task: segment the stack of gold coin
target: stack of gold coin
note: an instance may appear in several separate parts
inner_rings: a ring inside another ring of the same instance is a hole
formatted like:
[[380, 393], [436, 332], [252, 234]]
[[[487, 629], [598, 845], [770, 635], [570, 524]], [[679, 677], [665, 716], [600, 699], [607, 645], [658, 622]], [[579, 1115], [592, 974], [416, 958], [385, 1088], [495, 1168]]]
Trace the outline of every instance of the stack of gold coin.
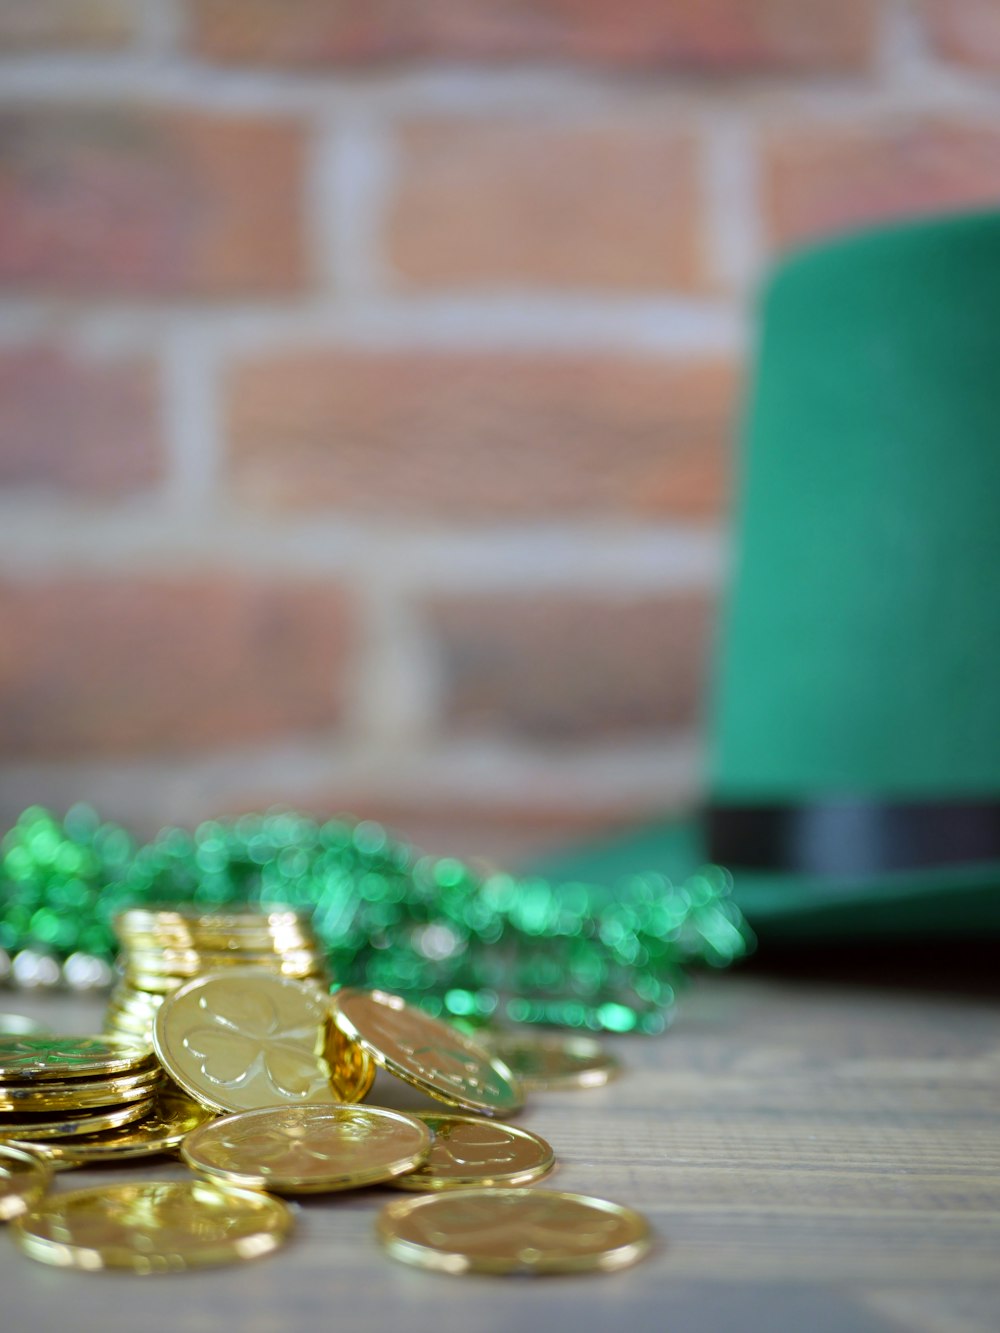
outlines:
[[6, 1145], [29, 1149], [43, 1159], [51, 1169], [60, 1170], [81, 1166], [163, 1155], [176, 1155], [185, 1137], [212, 1119], [214, 1113], [190, 1098], [165, 1078], [153, 1101], [139, 1106], [130, 1120], [115, 1118], [102, 1124], [94, 1122], [86, 1133], [84, 1124], [70, 1126], [73, 1131], [44, 1137], [32, 1135], [30, 1125], [22, 1138], [8, 1140]]
[[0, 1036], [0, 1140], [37, 1143], [117, 1128], [147, 1116], [165, 1076], [150, 1047], [116, 1037]]
[[258, 967], [288, 978], [329, 984], [325, 959], [306, 918], [290, 908], [260, 913], [248, 909], [207, 913], [136, 908], [124, 912], [115, 923], [121, 946], [120, 958], [121, 978], [110, 999], [106, 1020], [106, 1030], [149, 1041], [157, 1012], [165, 997], [196, 977], [237, 967]]

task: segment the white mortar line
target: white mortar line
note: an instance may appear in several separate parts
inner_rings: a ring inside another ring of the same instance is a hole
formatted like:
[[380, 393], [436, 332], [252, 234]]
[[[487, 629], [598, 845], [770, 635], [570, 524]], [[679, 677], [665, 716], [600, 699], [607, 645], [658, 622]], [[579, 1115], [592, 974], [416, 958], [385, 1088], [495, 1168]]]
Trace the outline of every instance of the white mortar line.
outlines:
[[345, 346], [372, 348], [471, 350], [629, 351], [680, 360], [739, 355], [746, 339], [742, 309], [732, 299], [630, 298], [606, 294], [483, 293], [464, 296], [375, 298], [345, 302], [323, 299], [285, 305], [236, 304], [223, 307], [185, 303], [168, 306], [110, 303], [71, 307], [43, 298], [0, 299], [0, 343], [14, 345], [47, 334], [66, 340], [98, 338], [107, 347], [118, 345], [123, 352], [158, 349], [165, 332], [181, 335], [195, 327], [200, 343], [216, 357], [253, 355], [299, 349]]
[[397, 585], [413, 593], [429, 591], [498, 593], [510, 589], [543, 592], [552, 589], [630, 593], [700, 589], [714, 586], [720, 578], [724, 560], [723, 545], [718, 533], [709, 528], [681, 527], [646, 530], [611, 524], [573, 527], [548, 523], [532, 528], [465, 534], [442, 532], [423, 542], [400, 539], [397, 552], [386, 552], [395, 569]]
[[[896, 15], [889, 13], [889, 45], [879, 58], [888, 77], [873, 79], [864, 73], [761, 73], [722, 80], [667, 71], [660, 75], [620, 74], [599, 69], [567, 69], [552, 65], [533, 69], [435, 66], [412, 70], [275, 71], [214, 66], [185, 56], [154, 60], [143, 46], [120, 55], [48, 54], [0, 58], [0, 102], [102, 104], [127, 102], [141, 105], [201, 109], [222, 114], [326, 115], [360, 111], [377, 116], [462, 116], [509, 114], [516, 119], [543, 115], [569, 121], [619, 114], [675, 120], [725, 106], [748, 115], [806, 113], [837, 107], [864, 119], [882, 113], [948, 105], [989, 114], [1000, 106], [998, 81], [928, 59], [922, 78], [895, 76], [920, 50], [891, 52]], [[143, 44], [168, 50], [173, 39], [167, 30]]]
[[[395, 594], [568, 590], [627, 596], [715, 588], [725, 565], [725, 544], [719, 532], [709, 525], [559, 524], [486, 528], [463, 532], [403, 525], [397, 520], [364, 523], [335, 514], [319, 516], [300, 515], [285, 521], [217, 512], [209, 523], [193, 506], [136, 501], [111, 508], [80, 508], [7, 495], [0, 500], [0, 569], [39, 579], [72, 571], [165, 575], [211, 567], [279, 577], [338, 577], [369, 586], [379, 578]], [[197, 483], [200, 459], [188, 462]], [[179, 482], [171, 498], [176, 502], [185, 494]]]
[[13, 348], [29, 345], [34, 342], [65, 334], [66, 328], [65, 320], [60, 320], [53, 303], [42, 300], [15, 297], [11, 298], [0, 298], [0, 348]]
[[138, 55], [158, 62], [177, 54], [183, 47], [185, 20], [181, 5], [172, 0], [132, 0], [138, 15], [138, 32], [134, 49]]
[[362, 619], [361, 648], [355, 660], [355, 670], [347, 683], [348, 698], [346, 712], [353, 735], [374, 753], [395, 747], [400, 741], [410, 744], [428, 742], [439, 720], [441, 680], [436, 654], [413, 606], [400, 592], [390, 572], [366, 570], [362, 580], [364, 596], [358, 609]]
[[743, 114], [721, 111], [705, 119], [702, 130], [703, 187], [706, 197], [711, 254], [715, 271], [722, 282], [745, 298], [759, 277], [766, 252], [762, 224], [758, 148], [752, 126]]
[[182, 515], [197, 515], [210, 506], [214, 498], [223, 464], [223, 448], [220, 421], [218, 371], [211, 351], [195, 327], [176, 327], [165, 338], [161, 362], [163, 429], [170, 466], [165, 490], [169, 507]]
[[58, 101], [129, 99], [156, 106], [185, 102], [218, 112], [325, 113], [366, 106], [394, 113], [472, 113], [499, 110], [517, 112], [529, 105], [559, 109], [588, 108], [620, 99], [624, 85], [599, 71], [557, 69], [537, 70], [434, 66], [411, 70], [332, 68], [328, 71], [241, 68], [202, 62], [194, 55], [151, 65], [142, 48], [121, 54], [57, 53], [0, 56], [0, 97], [42, 97]]
[[335, 124], [324, 121], [314, 126], [308, 145], [304, 187], [305, 194], [303, 210], [311, 259], [310, 270], [314, 275], [313, 288], [321, 294], [320, 299], [333, 293], [338, 285], [340, 234], [338, 218], [340, 208], [339, 155], [339, 135]]
[[937, 80], [937, 71], [931, 56], [923, 23], [912, 0], [882, 0], [877, 13], [878, 30], [876, 56], [876, 75], [884, 88], [903, 95], [912, 94], [919, 96], [930, 85], [947, 80]]
[[322, 746], [295, 743], [187, 757], [114, 758], [53, 763], [14, 762], [0, 768], [0, 804], [12, 811], [37, 798], [61, 809], [82, 798], [120, 819], [147, 821], [152, 808], [160, 820], [188, 823], [238, 803], [274, 797], [295, 804], [329, 793], [331, 798], [379, 801], [504, 802], [521, 809], [535, 803], [543, 811], [588, 812], [664, 808], [693, 795], [702, 750], [693, 736], [653, 743], [569, 747], [543, 752], [520, 746], [472, 741], [392, 752], [349, 751], [332, 740]]
[[372, 118], [353, 114], [323, 128], [312, 175], [312, 194], [325, 274], [339, 295], [352, 300], [367, 297], [384, 285], [382, 234], [384, 217], [392, 170], [391, 149], [385, 132]]
[[985, 123], [995, 128], [997, 121], [997, 110], [990, 116], [989, 100], [1000, 90], [995, 73], [987, 69], [978, 70], [958, 61], [951, 63], [935, 53], [928, 28], [913, 0], [883, 0], [880, 15], [881, 28], [878, 52], [878, 69], [885, 95], [903, 105], [938, 113], [957, 112], [974, 116], [981, 105]]

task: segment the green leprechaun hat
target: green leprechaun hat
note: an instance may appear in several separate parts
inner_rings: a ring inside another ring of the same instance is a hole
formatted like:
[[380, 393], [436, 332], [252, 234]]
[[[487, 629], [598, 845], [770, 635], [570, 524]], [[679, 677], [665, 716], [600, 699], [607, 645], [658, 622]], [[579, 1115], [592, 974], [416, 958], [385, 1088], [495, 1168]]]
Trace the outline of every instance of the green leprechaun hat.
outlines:
[[744, 440], [733, 577], [722, 614], [711, 708], [708, 810], [698, 820], [647, 827], [625, 837], [547, 860], [542, 870], [559, 878], [610, 879], [655, 865], [678, 878], [710, 859], [733, 871], [735, 897], [761, 938], [876, 938], [1000, 932], [1000, 213], [920, 221], [864, 233], [793, 256], [777, 269], [764, 293], [760, 342]]

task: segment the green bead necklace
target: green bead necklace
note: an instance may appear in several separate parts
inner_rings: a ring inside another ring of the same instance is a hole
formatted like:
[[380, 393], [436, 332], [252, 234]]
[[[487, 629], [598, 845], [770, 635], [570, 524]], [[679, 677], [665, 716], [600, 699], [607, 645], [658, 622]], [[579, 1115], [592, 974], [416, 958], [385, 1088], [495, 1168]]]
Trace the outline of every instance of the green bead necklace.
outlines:
[[100, 820], [90, 806], [76, 805], [61, 820], [38, 806], [25, 811], [0, 843], [0, 960], [16, 984], [90, 986], [110, 983], [117, 947], [112, 921], [126, 907], [144, 905], [214, 908], [243, 903], [266, 908], [287, 905], [308, 913], [338, 983], [394, 991], [443, 1016], [483, 1022], [494, 1017], [617, 1031], [658, 1032], [668, 1024], [686, 965], [726, 966], [752, 948], [752, 934], [729, 895], [729, 875], [710, 865], [677, 886], [655, 872], [633, 877], [614, 887], [479, 873], [456, 859], [424, 856], [370, 821], [318, 821], [284, 810], [202, 823], [193, 833], [167, 827], [151, 842], [139, 846], [123, 828]]

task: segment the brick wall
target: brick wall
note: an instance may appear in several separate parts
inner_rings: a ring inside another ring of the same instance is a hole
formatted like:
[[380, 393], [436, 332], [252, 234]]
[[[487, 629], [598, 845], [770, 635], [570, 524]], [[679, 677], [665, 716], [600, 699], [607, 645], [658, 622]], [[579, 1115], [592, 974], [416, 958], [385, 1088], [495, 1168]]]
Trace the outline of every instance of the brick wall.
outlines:
[[753, 282], [781, 248], [870, 220], [1000, 200], [1000, 7], [995, 0], [535, 0], [35, 0], [0, 8], [0, 820], [36, 799], [61, 807], [82, 796], [141, 828], [280, 801], [385, 818], [429, 846], [502, 858], [672, 806], [697, 790], [698, 718], [722, 558], [731, 445]]

